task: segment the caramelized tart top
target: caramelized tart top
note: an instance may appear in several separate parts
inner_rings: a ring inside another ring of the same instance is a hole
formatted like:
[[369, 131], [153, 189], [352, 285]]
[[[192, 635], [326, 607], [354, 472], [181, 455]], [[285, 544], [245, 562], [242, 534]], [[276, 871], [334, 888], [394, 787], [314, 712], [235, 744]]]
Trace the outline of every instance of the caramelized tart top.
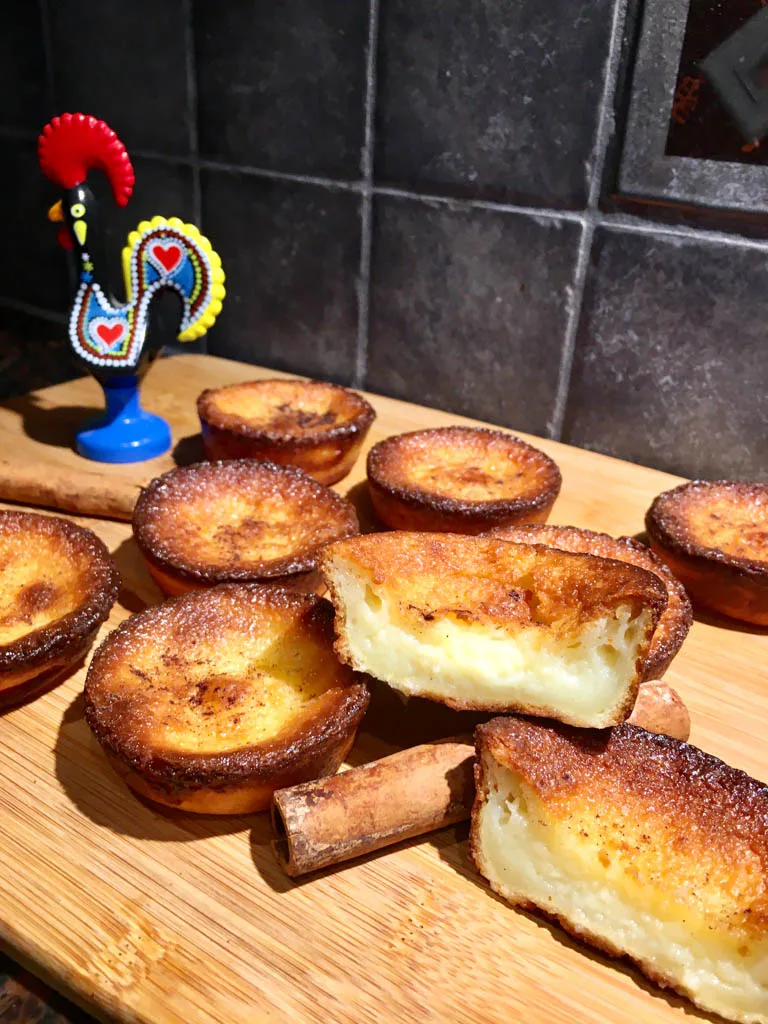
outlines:
[[404, 501], [428, 502], [447, 511], [476, 510], [482, 506], [505, 509], [518, 504], [533, 508], [553, 500], [562, 485], [558, 467], [547, 455], [511, 434], [485, 428], [454, 426], [406, 433], [385, 439], [370, 450], [367, 463], [368, 476], [376, 484]]
[[126, 762], [158, 773], [161, 765], [189, 773], [196, 767], [228, 777], [254, 769], [249, 753], [257, 754], [262, 768], [302, 738], [310, 745], [324, 741], [367, 705], [368, 695], [362, 677], [338, 662], [333, 653], [333, 611], [327, 603], [314, 596], [244, 584], [228, 584], [184, 595], [131, 617], [106, 638], [91, 661], [85, 688], [87, 721], [100, 741]]
[[0, 511], [0, 669], [31, 661], [44, 661], [75, 641], [86, 636], [107, 618], [117, 595], [119, 576], [109, 553], [100, 539], [91, 531], [63, 518], [18, 511]]
[[646, 528], [654, 540], [685, 555], [718, 561], [745, 571], [768, 573], [768, 484], [721, 481], [692, 481], [658, 495], [646, 515]]
[[463, 622], [489, 625], [515, 622], [522, 626], [544, 626], [556, 632], [569, 633], [577, 623], [612, 614], [623, 604], [636, 611], [649, 605], [656, 621], [666, 605], [666, 590], [657, 576], [643, 569], [623, 562], [557, 550], [538, 544], [514, 544], [491, 537], [477, 537], [460, 534], [391, 531], [348, 538], [325, 549], [320, 560], [320, 568], [333, 592], [332, 566], [336, 558], [346, 559], [370, 575], [374, 583], [387, 585], [403, 619], [430, 621], [437, 615], [453, 617]]
[[155, 480], [141, 493], [134, 510], [133, 526], [137, 544], [149, 558], [195, 580], [218, 582], [277, 577], [312, 570], [320, 548], [327, 543], [357, 533], [359, 527], [353, 505], [297, 468], [244, 459], [201, 463], [174, 469]]
[[202, 391], [198, 399], [198, 411], [202, 420], [216, 427], [248, 437], [258, 438], [276, 445], [282, 442], [298, 447], [321, 440], [334, 440], [368, 429], [376, 415], [373, 408], [361, 394], [343, 387], [323, 382], [286, 379], [266, 379]]
[[597, 859], [620, 885], [635, 887], [641, 904], [662, 888], [673, 895], [682, 917], [701, 922], [702, 931], [714, 929], [733, 940], [763, 937], [768, 926], [768, 893], [764, 882], [768, 871], [768, 787], [688, 743], [625, 724], [607, 731], [595, 731], [507, 716], [477, 727], [478, 751], [515, 772], [534, 797], [546, 804], [548, 817], [573, 835], [585, 857]]
[[615, 538], [607, 534], [571, 526], [543, 525], [530, 524], [517, 527], [502, 527], [489, 531], [489, 535], [512, 542], [542, 544], [565, 551], [586, 553], [630, 563], [652, 572], [661, 579], [667, 590], [668, 603], [658, 622], [646, 660], [645, 678], [657, 678], [657, 672], [663, 671], [680, 648], [691, 627], [693, 619], [691, 604], [684, 588], [662, 560], [644, 545], [630, 537]]

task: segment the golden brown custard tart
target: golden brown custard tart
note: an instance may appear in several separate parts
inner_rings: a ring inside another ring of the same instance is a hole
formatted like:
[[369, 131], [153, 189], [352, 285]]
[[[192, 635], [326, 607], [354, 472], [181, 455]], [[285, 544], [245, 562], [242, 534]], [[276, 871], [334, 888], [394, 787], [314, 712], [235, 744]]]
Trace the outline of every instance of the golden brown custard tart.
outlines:
[[[472, 813], [470, 850], [477, 867], [497, 893], [512, 904], [529, 910], [536, 908], [562, 924], [569, 933], [609, 955], [629, 957], [653, 981], [691, 999], [701, 1009], [744, 1024], [768, 1023], [768, 903], [768, 787], [690, 744], [626, 724], [601, 732], [514, 717], [496, 719], [477, 728], [476, 800]], [[653, 1017], [639, 1012], [633, 1019], [645, 1022]]]
[[492, 531], [493, 536], [518, 543], [541, 544], [564, 551], [585, 553], [630, 563], [652, 572], [661, 579], [667, 590], [667, 606], [658, 621], [646, 659], [642, 679], [647, 680], [661, 679], [683, 644], [692, 624], [692, 609], [684, 588], [665, 564], [645, 546], [629, 537], [615, 538], [609, 535], [581, 528], [546, 524], [506, 528]]
[[652, 548], [682, 582], [694, 602], [736, 619], [768, 627], [768, 484], [721, 481], [694, 481], [660, 494], [653, 502], [646, 516], [646, 528]]
[[667, 602], [665, 587], [654, 573], [623, 562], [531, 544], [514, 544], [495, 538], [442, 533], [388, 531], [344, 539], [325, 548], [319, 561], [336, 613], [336, 652], [344, 662], [409, 696], [425, 697], [459, 710], [518, 712], [555, 718], [578, 726], [602, 728], [625, 720], [632, 712], [654, 630]]
[[119, 576], [109, 553], [100, 539], [91, 531], [63, 518], [16, 511], [0, 511], [0, 707], [12, 705], [54, 685], [89, 649], [101, 624], [106, 620], [117, 596]]
[[339, 663], [333, 653], [333, 610], [321, 598], [253, 585], [228, 584], [168, 601], [130, 618], [108, 636], [92, 659], [85, 686], [86, 719], [115, 769], [132, 789], [155, 802], [193, 812], [240, 814], [266, 809], [273, 790], [334, 773], [351, 747], [369, 700], [365, 679]]
[[154, 480], [140, 495], [133, 514], [134, 537], [153, 577], [165, 594], [173, 595], [226, 582], [274, 583], [300, 590], [314, 590], [319, 584], [319, 576], [314, 572], [319, 551], [327, 543], [359, 532], [355, 509], [348, 501], [297, 469], [249, 460], [230, 460], [179, 467]]
[[510, 434], [485, 428], [455, 426], [425, 430], [393, 436], [375, 445], [369, 453], [367, 463], [368, 482], [373, 506], [381, 521], [392, 529], [477, 534], [495, 527], [546, 521], [561, 486], [561, 474], [555, 462], [542, 452]]
[[197, 405], [206, 453], [209, 459], [250, 458], [301, 468], [319, 482], [328, 485], [335, 483], [350, 472], [375, 416], [375, 411], [362, 395], [352, 390], [325, 382], [288, 379], [266, 379], [206, 390], [199, 396]]

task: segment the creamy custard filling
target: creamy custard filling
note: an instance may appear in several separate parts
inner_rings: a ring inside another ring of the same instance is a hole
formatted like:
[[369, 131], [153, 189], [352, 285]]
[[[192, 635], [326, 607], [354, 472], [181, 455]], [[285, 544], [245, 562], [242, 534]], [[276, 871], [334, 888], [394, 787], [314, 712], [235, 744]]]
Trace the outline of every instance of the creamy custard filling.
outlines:
[[537, 625], [507, 629], [500, 626], [465, 622], [449, 616], [423, 622], [405, 618], [383, 588], [353, 573], [345, 573], [341, 583], [346, 614], [345, 636], [357, 666], [411, 696], [429, 692], [453, 700], [492, 707], [507, 704], [543, 710], [558, 708], [558, 718], [573, 724], [598, 726], [612, 723], [635, 676], [638, 653], [648, 626], [648, 611], [633, 617], [629, 606], [618, 607], [615, 617], [604, 617], [591, 621], [569, 636], [559, 636]]
[[576, 839], [547, 818], [546, 810], [510, 770], [486, 762], [487, 799], [479, 812], [479, 859], [482, 872], [499, 893], [513, 902], [530, 902], [568, 921], [572, 927], [603, 940], [645, 965], [652, 973], [673, 979], [702, 1008], [751, 1024], [768, 1023], [768, 940], [744, 944], [692, 913], [681, 916], [671, 893], [645, 887], [634, 889], [630, 882], [624, 887], [609, 876], [598, 856], [585, 859]]

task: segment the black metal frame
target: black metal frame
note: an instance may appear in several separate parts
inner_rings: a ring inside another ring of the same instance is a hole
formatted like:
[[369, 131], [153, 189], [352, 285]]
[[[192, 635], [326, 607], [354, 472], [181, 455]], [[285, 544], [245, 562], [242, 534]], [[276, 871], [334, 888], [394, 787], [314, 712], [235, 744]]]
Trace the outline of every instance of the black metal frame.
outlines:
[[751, 213], [768, 213], [768, 166], [744, 164], [666, 155], [665, 151], [671, 108], [687, 19], [689, 0], [645, 0], [634, 68], [618, 178], [617, 194], [631, 199]]

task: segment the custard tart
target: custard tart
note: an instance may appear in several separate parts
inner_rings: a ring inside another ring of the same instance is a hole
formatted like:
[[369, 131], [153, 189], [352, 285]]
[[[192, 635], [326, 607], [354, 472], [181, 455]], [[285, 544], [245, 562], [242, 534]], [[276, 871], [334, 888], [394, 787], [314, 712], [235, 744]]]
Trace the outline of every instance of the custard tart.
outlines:
[[615, 538], [606, 534], [570, 526], [559, 526], [546, 524], [492, 530], [491, 535], [511, 542], [542, 544], [565, 551], [586, 553], [630, 563], [652, 572], [661, 579], [667, 589], [667, 606], [658, 622], [645, 663], [642, 678], [646, 680], [661, 679], [681, 647], [692, 625], [692, 611], [690, 602], [684, 588], [665, 564], [644, 545], [629, 537]]
[[321, 569], [336, 611], [337, 654], [345, 663], [384, 682], [408, 696], [423, 696], [459, 710], [517, 712], [552, 717], [578, 726], [602, 728], [625, 720], [632, 711], [651, 638], [666, 601], [666, 588], [655, 574], [626, 563], [534, 545], [513, 544], [498, 539], [450, 534], [387, 532], [350, 538], [328, 546], [321, 555]]
[[375, 411], [362, 395], [350, 389], [324, 382], [293, 379], [266, 379], [206, 390], [199, 396], [197, 404], [206, 454], [209, 459], [251, 458], [301, 468], [320, 483], [331, 485], [350, 473], [375, 416]]
[[653, 502], [646, 516], [646, 528], [652, 548], [684, 585], [694, 602], [735, 619], [762, 626], [768, 626], [768, 484], [721, 481], [694, 481], [660, 494]]
[[338, 662], [333, 653], [332, 608], [321, 598], [253, 585], [226, 584], [207, 591], [184, 595], [133, 616], [107, 637], [93, 657], [85, 684], [85, 718], [119, 776], [136, 792], [157, 803], [197, 813], [243, 814], [266, 809], [274, 790], [335, 773], [351, 747], [369, 700], [366, 680]]
[[312, 591], [320, 585], [315, 570], [318, 554], [324, 544], [359, 532], [356, 514], [352, 504], [298, 469], [250, 460], [229, 460], [178, 467], [151, 482], [138, 498], [133, 515], [134, 537], [152, 576], [167, 596], [228, 582], [256, 582]]
[[53, 686], [89, 649], [101, 624], [106, 620], [117, 596], [119, 576], [108, 550], [94, 533], [64, 518], [17, 511], [0, 511], [0, 707], [10, 706]]
[[368, 454], [367, 473], [372, 504], [380, 520], [391, 529], [476, 534], [501, 526], [545, 522], [561, 488], [561, 474], [556, 464], [547, 455], [513, 435], [491, 429], [455, 426], [424, 430], [393, 436], [375, 445]]
[[582, 941], [608, 955], [629, 957], [651, 980], [686, 997], [702, 1009], [745, 1024], [768, 1024], [768, 931], [766, 913], [768, 882], [768, 790], [764, 784], [689, 744], [626, 724], [600, 732], [512, 717], [495, 719], [477, 729], [476, 799], [472, 813], [470, 843], [473, 860], [494, 891], [514, 906], [540, 910]]

